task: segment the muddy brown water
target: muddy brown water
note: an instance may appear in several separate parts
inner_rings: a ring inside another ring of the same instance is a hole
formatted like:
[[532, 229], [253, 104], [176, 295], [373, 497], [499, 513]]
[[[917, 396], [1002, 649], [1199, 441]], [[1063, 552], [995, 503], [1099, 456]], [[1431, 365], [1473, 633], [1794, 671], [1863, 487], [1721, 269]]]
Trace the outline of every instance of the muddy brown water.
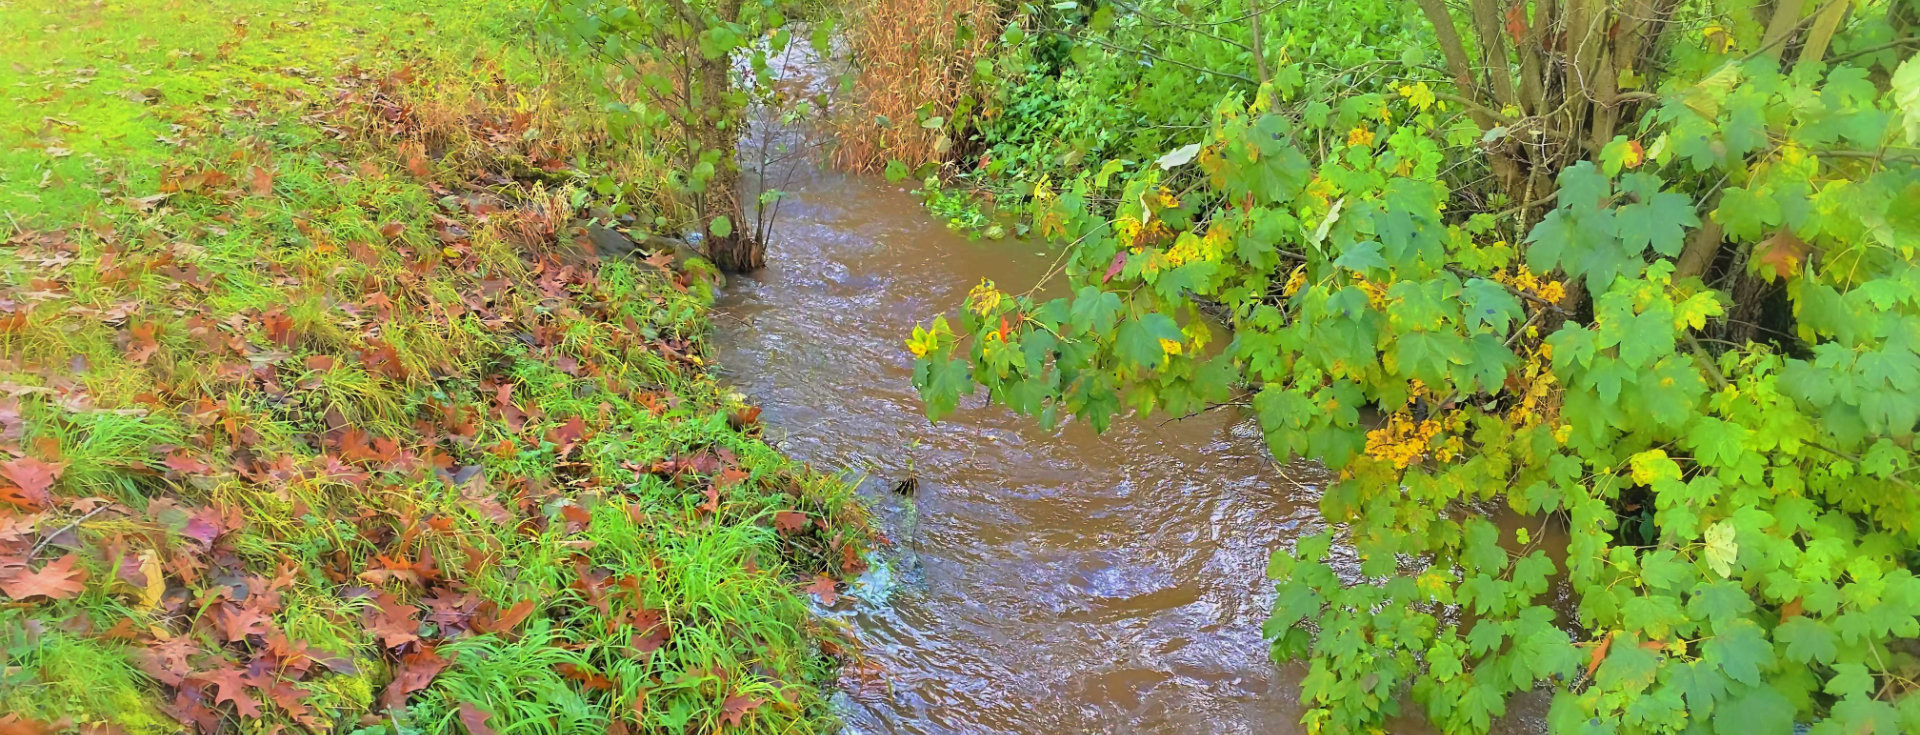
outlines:
[[[951, 309], [983, 278], [1017, 291], [1031, 286], [1052, 260], [1034, 244], [969, 242], [931, 219], [911, 193], [872, 179], [817, 173], [789, 188], [766, 270], [731, 283], [718, 311], [720, 361], [731, 380], [764, 407], [770, 437], [792, 455], [824, 468], [860, 471], [895, 546], [837, 608], [855, 624], [885, 682], [848, 696], [850, 729], [869, 733], [1286, 732], [1301, 713], [1259, 634], [1272, 593], [1263, 573], [1269, 552], [1316, 524], [1315, 493], [1322, 477], [1310, 464], [1277, 466], [1262, 452], [1256, 430], [1229, 412], [1215, 412], [1175, 422], [1122, 420], [1102, 436], [1079, 424], [1051, 432], [976, 398], [936, 425], [925, 420], [903, 341], [916, 322]], [[884, 486], [911, 473], [920, 481], [912, 498], [897, 497]]]
[[[768, 170], [783, 195], [765, 270], [730, 280], [715, 312], [720, 365], [731, 382], [762, 406], [768, 438], [793, 457], [859, 480], [893, 546], [876, 554], [874, 566], [826, 613], [855, 627], [870, 667], [836, 699], [852, 733], [1299, 733], [1298, 667], [1276, 666], [1260, 633], [1274, 594], [1263, 574], [1270, 552], [1322, 527], [1316, 502], [1328, 475], [1314, 462], [1275, 462], [1248, 416], [1224, 409], [1185, 419], [1122, 417], [1103, 435], [1079, 423], [1051, 431], [975, 396], [939, 423], [930, 423], [910, 382], [912, 358], [903, 345], [914, 324], [957, 308], [968, 290], [983, 279], [1022, 293], [1047, 271], [1057, 253], [1038, 243], [970, 241], [935, 221], [906, 186], [836, 173], [803, 156]], [[808, 136], [789, 126], [755, 125], [778, 147], [806, 149]], [[827, 88], [812, 59], [799, 58], [787, 67], [817, 95]], [[1500, 732], [1542, 732], [1543, 706], [1496, 726]], [[1388, 723], [1393, 733], [1431, 731], [1415, 718]], [[911, 497], [892, 493], [893, 483], [911, 475], [919, 481]], [[748, 136], [742, 157], [756, 160], [765, 139]]]

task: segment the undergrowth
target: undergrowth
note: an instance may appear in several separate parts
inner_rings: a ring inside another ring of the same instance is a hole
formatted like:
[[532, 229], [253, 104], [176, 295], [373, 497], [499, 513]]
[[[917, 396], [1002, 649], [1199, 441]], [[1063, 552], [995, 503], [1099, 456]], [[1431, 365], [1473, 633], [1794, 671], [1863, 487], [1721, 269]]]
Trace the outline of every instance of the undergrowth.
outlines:
[[709, 284], [663, 257], [599, 262], [581, 241], [588, 203], [636, 217], [655, 204], [664, 172], [641, 151], [612, 144], [568, 69], [538, 51], [525, 3], [235, 1], [216, 13], [166, 0], [66, 4], [38, 1], [0, 5], [2, 83], [17, 104], [0, 110], [0, 271], [0, 722], [5, 731], [222, 732], [815, 732], [831, 722], [822, 694], [844, 634], [813, 616], [799, 586], [829, 593], [836, 577], [862, 568], [866, 515], [845, 484], [790, 462], [758, 439], [757, 413], [705, 369]]

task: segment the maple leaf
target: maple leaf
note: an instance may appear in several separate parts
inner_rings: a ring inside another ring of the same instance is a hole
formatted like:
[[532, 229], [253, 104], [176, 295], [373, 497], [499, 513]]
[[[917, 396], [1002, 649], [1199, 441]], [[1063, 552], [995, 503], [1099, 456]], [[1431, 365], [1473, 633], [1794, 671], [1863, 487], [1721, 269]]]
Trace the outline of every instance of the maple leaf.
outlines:
[[473, 617], [473, 629], [482, 633], [505, 633], [516, 627], [531, 614], [535, 606], [534, 600], [524, 600], [514, 604], [503, 612], [498, 611], [497, 606], [491, 602], [483, 603]]
[[298, 337], [293, 330], [294, 326], [292, 318], [283, 311], [276, 309], [261, 315], [260, 321], [271, 341], [283, 347], [290, 348], [294, 347], [298, 341]]
[[157, 332], [158, 324], [151, 322], [130, 325], [126, 356], [134, 362], [144, 364], [158, 351]]
[[261, 197], [270, 197], [273, 191], [274, 173], [270, 170], [256, 165], [250, 168], [248, 177], [250, 194]]
[[165, 458], [164, 463], [168, 468], [182, 475], [203, 475], [210, 473], [211, 465], [189, 454], [183, 449], [176, 449]]
[[9, 577], [0, 578], [0, 592], [12, 599], [19, 600], [40, 596], [53, 600], [69, 599], [77, 596], [84, 589], [85, 571], [73, 569], [78, 559], [77, 554], [70, 553], [48, 564], [37, 572], [18, 572]]
[[461, 723], [469, 735], [496, 735], [487, 722], [493, 715], [490, 711], [482, 709], [478, 706], [470, 702], [462, 702], [458, 708], [458, 716]]
[[609, 678], [590, 669], [571, 663], [563, 663], [555, 666], [555, 670], [566, 678], [578, 682], [586, 688], [599, 691], [608, 691], [615, 688], [615, 683]]
[[437, 675], [449, 665], [450, 661], [440, 656], [429, 646], [402, 656], [391, 683], [382, 691], [381, 700], [384, 709], [397, 709], [403, 706], [410, 694], [427, 687]]
[[43, 509], [50, 501], [50, 489], [64, 469], [64, 464], [49, 463], [32, 457], [22, 457], [5, 462], [0, 462], [0, 475], [4, 475], [13, 485], [12, 492], [0, 496], [29, 510]]
[[834, 605], [838, 597], [836, 580], [826, 575], [817, 575], [813, 583], [804, 588], [802, 592], [816, 595], [824, 606], [830, 606]]
[[399, 601], [391, 595], [381, 594], [376, 600], [374, 607], [366, 612], [364, 617], [369, 631], [375, 634], [387, 648], [395, 648], [418, 640], [419, 611], [416, 607]]
[[742, 695], [731, 695], [723, 703], [722, 721], [731, 726], [738, 726], [743, 718], [750, 712], [764, 704], [764, 699]]
[[229, 642], [244, 641], [250, 635], [267, 635], [272, 632], [272, 622], [270, 617], [254, 605], [228, 601], [218, 605], [215, 611], [215, 621], [224, 641]]
[[27, 718], [15, 713], [0, 715], [0, 735], [49, 735], [57, 730], [56, 726], [39, 720]]
[[1522, 41], [1528, 29], [1525, 2], [1515, 2], [1508, 10], [1505, 17], [1505, 28], [1514, 44], [1519, 45]]
[[789, 510], [776, 512], [774, 519], [774, 526], [780, 532], [796, 533], [805, 529], [809, 522], [809, 517], [804, 512]]
[[1754, 270], [1764, 275], [1769, 280], [1791, 278], [1799, 273], [1812, 248], [1788, 229], [1783, 228], [1767, 240], [1755, 246]]
[[728, 424], [734, 431], [746, 431], [759, 423], [762, 408], [758, 406], [750, 406], [733, 410], [728, 417]]
[[259, 718], [261, 713], [257, 701], [247, 693], [246, 673], [244, 669], [236, 668], [226, 668], [194, 675], [188, 678], [203, 680], [216, 687], [214, 703], [233, 702], [236, 710], [241, 716], [249, 718]]

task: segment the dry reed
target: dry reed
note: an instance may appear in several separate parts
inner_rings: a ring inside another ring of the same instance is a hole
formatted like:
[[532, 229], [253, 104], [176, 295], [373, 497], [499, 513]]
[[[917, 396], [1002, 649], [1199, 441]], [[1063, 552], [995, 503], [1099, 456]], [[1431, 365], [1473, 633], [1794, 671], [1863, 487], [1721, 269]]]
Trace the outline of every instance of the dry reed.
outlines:
[[[853, 17], [844, 36], [858, 73], [852, 98], [833, 121], [839, 144], [832, 155], [835, 165], [854, 171], [875, 171], [896, 159], [913, 166], [945, 160], [951, 151], [950, 131], [954, 109], [970, 89], [976, 61], [990, 54], [998, 27], [998, 9], [994, 0], [849, 0], [849, 14]], [[936, 116], [950, 124], [924, 128], [921, 122]]]

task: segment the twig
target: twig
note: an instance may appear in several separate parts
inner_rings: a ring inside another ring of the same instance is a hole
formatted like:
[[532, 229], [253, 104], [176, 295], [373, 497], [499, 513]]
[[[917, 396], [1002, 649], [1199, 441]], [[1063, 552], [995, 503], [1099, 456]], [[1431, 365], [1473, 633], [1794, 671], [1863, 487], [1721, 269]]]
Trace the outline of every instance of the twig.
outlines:
[[43, 549], [59, 536], [75, 529], [82, 523], [112, 506], [103, 504], [43, 538], [33, 546], [26, 556], [26, 562], [31, 563]]

